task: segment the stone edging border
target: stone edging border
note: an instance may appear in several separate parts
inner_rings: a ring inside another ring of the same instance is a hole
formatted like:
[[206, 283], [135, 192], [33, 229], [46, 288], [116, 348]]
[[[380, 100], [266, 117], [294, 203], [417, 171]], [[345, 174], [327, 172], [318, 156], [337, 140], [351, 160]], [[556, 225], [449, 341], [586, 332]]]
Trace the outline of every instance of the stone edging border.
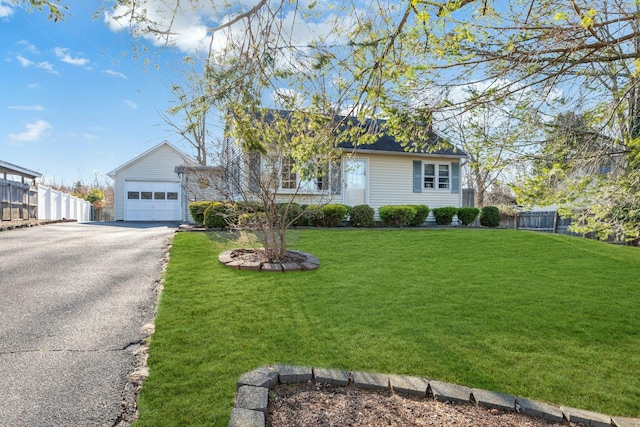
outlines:
[[300, 259], [300, 262], [294, 262], [272, 263], [257, 261], [238, 260], [232, 255], [236, 251], [243, 251], [242, 247], [222, 252], [218, 257], [218, 261], [226, 265], [226, 266], [242, 270], [247, 270], [265, 272], [283, 272], [316, 270], [319, 266], [320, 262], [318, 258], [310, 254], [300, 251], [288, 250], [284, 252], [292, 258]]
[[288, 384], [305, 383], [310, 381], [329, 384], [335, 386], [346, 386], [350, 384], [359, 388], [382, 391], [391, 390], [399, 394], [430, 398], [445, 402], [467, 403], [474, 404], [487, 408], [519, 412], [529, 416], [538, 417], [554, 422], [567, 421], [597, 427], [640, 427], [640, 418], [614, 417], [598, 413], [572, 408], [555, 406], [545, 403], [500, 393], [417, 377], [341, 370], [281, 365], [259, 367], [242, 375], [238, 381], [235, 405], [232, 411], [229, 427], [265, 427], [269, 389], [278, 384]]

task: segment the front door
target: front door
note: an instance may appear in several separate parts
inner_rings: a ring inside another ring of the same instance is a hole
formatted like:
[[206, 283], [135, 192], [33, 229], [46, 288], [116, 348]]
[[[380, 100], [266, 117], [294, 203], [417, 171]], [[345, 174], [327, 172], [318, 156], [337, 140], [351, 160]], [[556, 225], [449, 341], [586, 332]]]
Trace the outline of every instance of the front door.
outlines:
[[344, 177], [345, 175], [344, 185], [345, 205], [352, 206], [362, 205], [367, 203], [367, 159], [346, 159], [345, 163]]

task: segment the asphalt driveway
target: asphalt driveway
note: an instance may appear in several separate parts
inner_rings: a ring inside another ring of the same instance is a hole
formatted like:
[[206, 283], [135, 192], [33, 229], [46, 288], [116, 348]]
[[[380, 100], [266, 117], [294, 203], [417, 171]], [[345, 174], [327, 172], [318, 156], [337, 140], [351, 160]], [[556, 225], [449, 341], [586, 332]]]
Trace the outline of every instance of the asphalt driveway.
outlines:
[[157, 297], [156, 286], [161, 276], [164, 253], [177, 224], [125, 223], [61, 223], [0, 233], [0, 426], [112, 426], [125, 423], [130, 416], [123, 408], [131, 395], [128, 379], [140, 363], [140, 343], [149, 334], [148, 327], [154, 316]]

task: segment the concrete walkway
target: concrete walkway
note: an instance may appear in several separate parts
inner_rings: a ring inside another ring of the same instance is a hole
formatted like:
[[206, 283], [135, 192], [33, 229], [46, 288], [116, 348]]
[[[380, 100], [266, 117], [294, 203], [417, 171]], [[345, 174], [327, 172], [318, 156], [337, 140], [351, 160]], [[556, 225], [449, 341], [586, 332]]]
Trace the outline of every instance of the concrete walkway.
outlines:
[[148, 327], [154, 316], [157, 296], [156, 287], [161, 276], [164, 253], [177, 224], [123, 223], [61, 223], [7, 231], [0, 234], [0, 426], [105, 426], [128, 425], [134, 412], [134, 393], [128, 380], [140, 363], [140, 343], [151, 332]]

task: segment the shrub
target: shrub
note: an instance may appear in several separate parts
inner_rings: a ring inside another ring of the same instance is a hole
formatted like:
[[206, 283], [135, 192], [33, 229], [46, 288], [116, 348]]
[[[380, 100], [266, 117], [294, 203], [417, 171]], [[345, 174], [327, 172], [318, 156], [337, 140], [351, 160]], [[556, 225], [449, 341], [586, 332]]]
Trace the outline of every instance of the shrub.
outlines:
[[411, 222], [415, 215], [415, 207], [404, 205], [397, 206], [389, 205], [381, 206], [378, 211], [382, 222], [384, 226], [402, 227]]
[[374, 218], [374, 209], [369, 206], [365, 204], [366, 205], [359, 205], [355, 206], [351, 209], [350, 218], [350, 225], [353, 227], [358, 227], [369, 228], [374, 227], [375, 223]]
[[434, 208], [432, 211], [436, 221], [437, 225], [450, 225], [454, 217], [457, 213], [458, 209], [454, 207], [443, 207], [439, 208]]
[[260, 219], [263, 223], [266, 219], [264, 212], [254, 212], [252, 213], [244, 213], [239, 215], [237, 223], [240, 228], [249, 229], [258, 229], [258, 219]]
[[309, 226], [321, 226], [322, 224], [323, 213], [320, 205], [308, 205], [304, 207], [304, 214], [302, 219], [302, 222]]
[[408, 205], [414, 208], [414, 214], [413, 218], [409, 221], [409, 225], [416, 227], [422, 225], [426, 219], [430, 211], [426, 205]]
[[196, 201], [198, 202], [193, 202], [188, 205], [191, 215], [193, 219], [196, 224], [204, 224], [204, 213], [207, 208], [214, 202], [210, 201]]
[[236, 210], [239, 214], [259, 212], [264, 212], [264, 208], [263, 204], [259, 202], [246, 201], [236, 202]]
[[500, 213], [498, 208], [494, 206], [486, 206], [481, 209], [480, 217], [480, 221], [481, 225], [489, 227], [495, 227], [499, 226], [500, 222]]
[[346, 205], [338, 204], [329, 204], [322, 206], [322, 216], [321, 225], [325, 227], [337, 227], [341, 225], [349, 211], [349, 209]]
[[302, 217], [303, 209], [299, 204], [291, 202], [293, 203], [282, 203], [278, 205], [279, 212], [285, 222], [289, 226], [293, 226], [304, 225], [306, 219]]
[[213, 202], [204, 210], [204, 225], [208, 228], [224, 228], [228, 226], [227, 218], [229, 213], [229, 208], [230, 206], [222, 202]]
[[458, 218], [464, 226], [469, 225], [473, 223], [479, 215], [480, 211], [478, 208], [470, 207], [460, 207], [457, 212]]

